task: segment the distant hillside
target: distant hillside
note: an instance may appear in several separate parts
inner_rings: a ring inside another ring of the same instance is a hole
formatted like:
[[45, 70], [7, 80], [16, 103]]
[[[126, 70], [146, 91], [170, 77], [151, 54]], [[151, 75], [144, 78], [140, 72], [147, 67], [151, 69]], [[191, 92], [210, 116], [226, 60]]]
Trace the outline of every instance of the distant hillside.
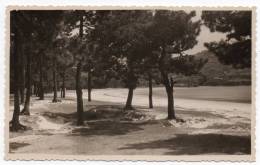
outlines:
[[203, 58], [208, 59], [208, 61], [202, 69], [201, 72], [205, 77], [205, 81], [202, 85], [250, 85], [251, 83], [251, 70], [250, 68], [246, 69], [235, 69], [231, 67], [233, 66], [224, 65], [219, 62], [216, 56], [212, 53], [208, 51], [203, 51], [194, 55], [198, 58]]

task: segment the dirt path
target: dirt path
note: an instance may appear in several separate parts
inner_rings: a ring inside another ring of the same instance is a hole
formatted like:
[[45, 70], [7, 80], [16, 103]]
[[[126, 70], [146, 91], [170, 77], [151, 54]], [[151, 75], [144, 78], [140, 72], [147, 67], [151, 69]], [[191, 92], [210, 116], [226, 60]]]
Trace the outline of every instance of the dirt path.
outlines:
[[[176, 123], [165, 120], [167, 114], [165, 110], [165, 105], [161, 102], [164, 98], [156, 98], [155, 104], [157, 105], [153, 110], [147, 109], [143, 102], [146, 98], [141, 95], [136, 96], [134, 102], [138, 112], [145, 115], [128, 116], [132, 113], [122, 113], [124, 98], [122, 96], [124, 92], [119, 92], [114, 96], [115, 92], [111, 93], [109, 89], [104, 90], [93, 90], [94, 101], [90, 103], [84, 100], [85, 110], [86, 125], [82, 127], [75, 127], [75, 116], [76, 104], [73, 92], [68, 92], [67, 98], [60, 103], [51, 103], [51, 95], [47, 96], [45, 101], [33, 100], [31, 117], [21, 117], [21, 121], [32, 129], [25, 132], [15, 133], [10, 133], [10, 153], [37, 153], [60, 154], [87, 154], [92, 155], [99, 154], [113, 154], [120, 155], [124, 154], [131, 155], [167, 155], [190, 154], [250, 154], [250, 111], [248, 111], [249, 105], [244, 103], [234, 103], [219, 105], [214, 109], [208, 104], [213, 101], [206, 101], [200, 104], [195, 100], [194, 103], [176, 105], [176, 113], [181, 118], [185, 119], [186, 123]], [[230, 107], [237, 108], [238, 113], [235, 113]], [[137, 120], [129, 120], [129, 118]], [[158, 105], [157, 102], [162, 103]], [[244, 106], [237, 106], [240, 104]]]

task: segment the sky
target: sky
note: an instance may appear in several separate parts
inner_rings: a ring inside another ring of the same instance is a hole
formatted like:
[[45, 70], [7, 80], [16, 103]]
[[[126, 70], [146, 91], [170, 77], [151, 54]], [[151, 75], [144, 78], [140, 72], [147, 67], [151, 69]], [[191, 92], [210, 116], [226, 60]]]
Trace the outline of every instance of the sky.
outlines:
[[[193, 47], [192, 49], [185, 51], [185, 53], [190, 54], [195, 54], [204, 50], [206, 50], [205, 46], [204, 48], [204, 43], [206, 42], [219, 41], [226, 38], [226, 35], [224, 33], [216, 32], [210, 32], [209, 28], [205, 27], [207, 26], [202, 25], [201, 27], [201, 31], [198, 37], [197, 38], [198, 44]], [[196, 16], [191, 20], [195, 21], [199, 20], [201, 17], [202, 12], [200, 11], [196, 11]]]

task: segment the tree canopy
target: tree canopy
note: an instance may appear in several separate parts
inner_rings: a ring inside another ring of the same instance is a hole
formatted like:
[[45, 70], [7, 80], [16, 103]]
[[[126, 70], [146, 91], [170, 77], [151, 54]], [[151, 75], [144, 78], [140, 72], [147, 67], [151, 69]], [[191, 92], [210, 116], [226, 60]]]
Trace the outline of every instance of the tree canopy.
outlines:
[[251, 67], [251, 19], [252, 11], [202, 11], [202, 19], [205, 25], [209, 28], [212, 33], [216, 31], [226, 33], [226, 39], [219, 42], [215, 42], [205, 43], [205, 46], [211, 51], [215, 53], [221, 63], [231, 65], [236, 68], [246, 68]]

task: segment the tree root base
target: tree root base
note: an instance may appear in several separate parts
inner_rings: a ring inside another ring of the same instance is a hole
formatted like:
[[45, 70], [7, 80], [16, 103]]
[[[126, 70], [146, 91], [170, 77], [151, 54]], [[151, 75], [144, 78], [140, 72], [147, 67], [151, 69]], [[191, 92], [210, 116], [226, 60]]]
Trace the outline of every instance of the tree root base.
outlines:
[[57, 99], [56, 100], [52, 100], [52, 103], [63, 102], [61, 100]]
[[136, 109], [131, 106], [126, 106], [126, 108], [125, 106], [123, 110], [134, 110]]
[[12, 132], [16, 132], [20, 130], [24, 130], [22, 131], [27, 130], [27, 127], [19, 123], [15, 123], [15, 125], [13, 121], [10, 121], [9, 126], [10, 124], [9, 130]]
[[30, 112], [27, 110], [23, 109], [20, 113], [20, 115], [30, 116]]
[[180, 122], [181, 123], [185, 123], [185, 120], [180, 118], [178, 118], [174, 117], [176, 118], [174, 118], [169, 119], [168, 117], [168, 120], [175, 120], [178, 124]]

